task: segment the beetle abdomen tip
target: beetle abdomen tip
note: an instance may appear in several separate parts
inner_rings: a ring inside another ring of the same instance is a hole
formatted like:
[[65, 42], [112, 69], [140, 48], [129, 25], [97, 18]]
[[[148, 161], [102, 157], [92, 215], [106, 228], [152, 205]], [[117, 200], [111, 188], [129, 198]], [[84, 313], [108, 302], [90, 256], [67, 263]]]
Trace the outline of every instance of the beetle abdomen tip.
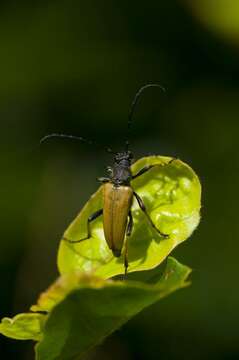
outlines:
[[121, 255], [121, 250], [117, 249], [112, 249], [113, 255], [116, 257], [120, 257]]

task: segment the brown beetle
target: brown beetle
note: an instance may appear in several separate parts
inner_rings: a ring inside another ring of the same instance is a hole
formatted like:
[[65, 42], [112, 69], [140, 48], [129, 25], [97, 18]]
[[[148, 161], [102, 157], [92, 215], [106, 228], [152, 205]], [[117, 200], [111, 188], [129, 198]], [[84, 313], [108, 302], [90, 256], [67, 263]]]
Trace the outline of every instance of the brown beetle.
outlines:
[[[75, 240], [64, 238], [65, 241], [72, 243], [77, 243], [89, 239], [91, 236], [91, 232], [90, 223], [103, 214], [103, 227], [105, 239], [114, 256], [119, 257], [121, 256], [123, 245], [125, 244], [124, 260], [125, 274], [127, 273], [128, 263], [127, 238], [131, 235], [133, 225], [133, 219], [131, 209], [133, 197], [135, 197], [141, 210], [144, 212], [152, 227], [164, 238], [168, 238], [170, 236], [161, 232], [155, 225], [149, 215], [143, 201], [137, 193], [133, 189], [131, 185], [131, 180], [132, 180], [148, 171], [155, 166], [163, 166], [171, 163], [173, 159], [165, 164], [158, 164], [145, 166], [137, 174], [132, 174], [131, 167], [133, 156], [131, 151], [129, 151], [129, 142], [127, 139], [126, 144], [126, 148], [124, 152], [115, 153], [113, 167], [108, 167], [109, 176], [98, 178], [98, 179], [103, 185], [103, 208], [90, 215], [87, 222], [87, 236], [81, 239]], [[147, 84], [139, 89], [135, 96], [130, 110], [128, 124], [128, 132], [131, 125], [133, 112], [141, 94], [146, 88], [153, 87], [162, 87], [157, 84]], [[41, 139], [41, 143], [50, 138], [55, 137], [69, 138], [84, 141], [92, 144], [92, 142], [88, 141], [81, 137], [62, 134], [50, 134]], [[111, 148], [106, 151], [112, 152]]]

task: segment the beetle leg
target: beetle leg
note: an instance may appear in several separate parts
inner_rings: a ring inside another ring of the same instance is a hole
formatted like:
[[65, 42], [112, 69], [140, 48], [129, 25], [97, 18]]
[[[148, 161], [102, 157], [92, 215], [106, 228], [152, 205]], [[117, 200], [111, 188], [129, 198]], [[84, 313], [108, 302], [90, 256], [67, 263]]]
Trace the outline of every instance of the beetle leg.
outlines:
[[129, 266], [128, 257], [128, 238], [131, 234], [133, 227], [134, 223], [133, 221], [133, 217], [131, 211], [129, 211], [129, 220], [126, 231], [125, 247], [124, 256], [124, 273], [125, 277], [127, 275], [127, 271]]
[[131, 234], [133, 226], [133, 219], [131, 211], [130, 210], [128, 215], [129, 217], [129, 221], [127, 226], [126, 235], [125, 247], [124, 260], [125, 275], [127, 275], [128, 263], [128, 238]]
[[140, 176], [151, 169], [152, 168], [156, 166], [160, 166], [161, 167], [171, 164], [175, 159], [176, 158], [172, 158], [171, 160], [166, 163], [156, 164], [148, 165], [144, 167], [140, 170], [139, 171], [139, 172], [132, 176], [132, 179], [134, 179]]
[[131, 211], [130, 210], [128, 215], [129, 217], [129, 221], [127, 227], [126, 234], [128, 238], [131, 234], [133, 227], [133, 219]]
[[125, 243], [124, 258], [124, 270], [125, 270], [124, 274], [125, 276], [127, 275], [128, 265], [128, 238], [126, 237]]
[[110, 178], [104, 177], [98, 177], [97, 180], [102, 183], [106, 183], [110, 181]]
[[140, 197], [135, 191], [134, 193], [133, 193], [136, 198], [137, 202], [138, 202], [139, 206], [141, 209], [145, 214], [151, 225], [161, 236], [165, 238], [169, 238], [169, 235], [167, 234], [162, 233], [156, 226], [150, 217], [148, 213], [144, 203], [143, 204], [143, 200]]
[[85, 240], [89, 239], [91, 236], [91, 234], [90, 223], [103, 214], [103, 209], [100, 209], [88, 217], [87, 224], [87, 236], [81, 239], [77, 240], [71, 240], [64, 237], [63, 238], [62, 240], [64, 240], [70, 243], [78, 243]]

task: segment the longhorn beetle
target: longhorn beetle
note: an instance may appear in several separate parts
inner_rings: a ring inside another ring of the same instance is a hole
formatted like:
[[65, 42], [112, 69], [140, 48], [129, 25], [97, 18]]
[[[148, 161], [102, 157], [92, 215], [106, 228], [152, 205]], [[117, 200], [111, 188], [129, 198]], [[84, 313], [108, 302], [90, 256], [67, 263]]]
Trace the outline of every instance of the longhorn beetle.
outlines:
[[[129, 140], [127, 139], [125, 143], [125, 151], [114, 153], [110, 148], [106, 148], [107, 152], [114, 154], [114, 163], [112, 168], [110, 167], [107, 168], [109, 175], [108, 177], [101, 177], [97, 179], [103, 184], [103, 208], [99, 209], [90, 216], [87, 221], [87, 236], [77, 240], [73, 240], [65, 238], [62, 239], [70, 243], [78, 243], [91, 238], [91, 229], [90, 224], [100, 216], [103, 216], [103, 227], [105, 239], [109, 248], [115, 257], [120, 257], [122, 252], [123, 245], [125, 245], [124, 258], [124, 262], [125, 274], [127, 274], [128, 264], [128, 248], [127, 246], [128, 238], [131, 234], [133, 227], [133, 219], [131, 209], [133, 197], [135, 197], [141, 210], [143, 211], [151, 225], [163, 239], [170, 236], [162, 232], [158, 229], [150, 217], [142, 199], [133, 189], [131, 185], [132, 180], [142, 175], [151, 169], [156, 166], [162, 166], [170, 164], [174, 159], [172, 158], [169, 162], [161, 164], [147, 165], [135, 174], [131, 173], [131, 166], [133, 158], [133, 154], [129, 149]], [[128, 139], [132, 121], [132, 117], [137, 104], [143, 91], [151, 87], [158, 87], [165, 91], [159, 84], [146, 84], [138, 90], [131, 105], [128, 120]], [[83, 141], [93, 145], [93, 142], [81, 137], [71, 135], [59, 134], [54, 133], [43, 137], [40, 142], [41, 143], [51, 138], [57, 137], [62, 138], [68, 138]]]

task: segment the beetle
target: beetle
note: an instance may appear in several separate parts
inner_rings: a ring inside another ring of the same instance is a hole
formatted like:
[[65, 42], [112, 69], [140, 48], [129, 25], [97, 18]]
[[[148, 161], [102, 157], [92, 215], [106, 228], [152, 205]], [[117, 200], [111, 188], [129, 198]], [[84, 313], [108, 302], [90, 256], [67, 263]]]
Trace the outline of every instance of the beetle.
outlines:
[[[102, 177], [98, 178], [103, 187], [103, 207], [90, 215], [87, 221], [87, 235], [83, 238], [75, 240], [68, 239], [64, 237], [63, 240], [72, 243], [78, 243], [91, 238], [91, 223], [100, 216], [103, 216], [103, 226], [104, 236], [108, 246], [116, 258], [121, 256], [123, 247], [125, 248], [124, 255], [124, 264], [125, 274], [127, 274], [128, 266], [128, 239], [132, 233], [133, 225], [133, 218], [131, 210], [134, 197], [140, 208], [144, 213], [154, 230], [163, 238], [167, 238], [170, 236], [158, 229], [152, 220], [141, 197], [134, 190], [131, 184], [131, 181], [147, 172], [155, 166], [164, 166], [170, 164], [175, 158], [165, 163], [148, 165], [144, 167], [135, 174], [131, 173], [131, 165], [133, 161], [133, 155], [129, 148], [129, 140], [126, 140], [124, 151], [120, 152], [114, 153], [114, 161], [113, 167], [107, 167], [108, 177]], [[164, 90], [159, 84], [146, 84], [138, 90], [131, 105], [128, 121], [128, 136], [131, 126], [133, 113], [143, 91], [151, 87], [158, 87]], [[44, 136], [39, 143], [42, 143], [49, 139], [54, 137], [67, 138], [79, 140], [92, 144], [93, 142], [81, 137], [72, 135], [58, 134], [55, 133]], [[111, 149], [107, 147], [107, 152], [113, 153]]]

